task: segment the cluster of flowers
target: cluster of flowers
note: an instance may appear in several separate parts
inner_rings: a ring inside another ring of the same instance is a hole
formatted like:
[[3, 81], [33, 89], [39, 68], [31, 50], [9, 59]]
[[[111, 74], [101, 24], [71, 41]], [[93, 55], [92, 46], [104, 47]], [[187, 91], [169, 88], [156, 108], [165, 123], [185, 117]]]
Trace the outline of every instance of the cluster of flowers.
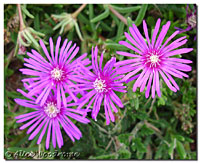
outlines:
[[146, 23], [143, 20], [143, 27], [146, 40], [145, 40], [134, 23], [129, 29], [130, 34], [125, 32], [125, 36], [130, 43], [121, 40], [119, 43], [134, 51], [134, 54], [117, 50], [117, 54], [133, 58], [117, 62], [114, 56], [103, 67], [103, 52], [100, 56], [100, 60], [98, 62], [98, 47], [92, 48], [91, 54], [92, 56], [92, 61], [86, 58], [87, 54], [84, 54], [74, 59], [79, 50], [75, 43], [72, 47], [72, 41], [65, 40], [60, 49], [61, 37], [58, 37], [55, 48], [54, 47], [52, 38], [49, 39], [50, 47], [50, 54], [41, 39], [40, 44], [46, 57], [46, 59], [36, 51], [32, 49], [32, 53], [27, 52], [29, 59], [25, 58], [24, 68], [20, 69], [23, 74], [31, 76], [22, 80], [26, 91], [20, 89], [16, 90], [23, 95], [26, 99], [15, 99], [15, 102], [23, 106], [34, 109], [34, 111], [16, 117], [18, 123], [27, 122], [19, 128], [22, 130], [28, 127], [27, 134], [30, 134], [29, 140], [31, 140], [40, 133], [37, 144], [41, 143], [43, 137], [46, 132], [46, 150], [49, 146], [51, 137], [53, 146], [56, 149], [56, 143], [60, 149], [64, 143], [61, 131], [61, 126], [72, 141], [79, 140], [82, 136], [80, 131], [71, 120], [72, 119], [86, 124], [90, 122], [86, 117], [88, 112], [92, 111], [91, 116], [96, 121], [102, 102], [104, 106], [106, 121], [107, 125], [115, 120], [113, 112], [118, 113], [117, 106], [121, 108], [124, 106], [115, 92], [126, 92], [126, 87], [123, 82], [128, 82], [136, 80], [133, 86], [133, 92], [139, 87], [141, 92], [146, 88], [145, 96], [148, 98], [151, 90], [151, 95], [154, 99], [156, 91], [159, 98], [161, 95], [159, 80], [160, 75], [171, 90], [175, 92], [180, 89], [172, 76], [179, 78], [187, 77], [189, 76], [181, 71], [191, 71], [191, 66], [186, 64], [193, 62], [189, 60], [171, 57], [180, 54], [187, 53], [193, 50], [192, 48], [186, 48], [176, 49], [187, 42], [186, 37], [182, 37], [168, 44], [179, 32], [175, 32], [163, 43], [166, 34], [170, 26], [170, 22], [167, 22], [162, 28], [158, 36], [161, 20], [158, 19], [150, 42]]

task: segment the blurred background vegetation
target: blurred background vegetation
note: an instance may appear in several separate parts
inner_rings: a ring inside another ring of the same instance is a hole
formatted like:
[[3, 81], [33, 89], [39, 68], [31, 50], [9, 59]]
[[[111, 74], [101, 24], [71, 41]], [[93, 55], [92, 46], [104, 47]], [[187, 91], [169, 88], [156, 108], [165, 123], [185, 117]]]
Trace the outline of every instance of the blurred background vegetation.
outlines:
[[[176, 27], [184, 29], [188, 27], [186, 11], [186, 4], [175, 5], [165, 4], [156, 5], [152, 4], [147, 5], [143, 4], [134, 5], [130, 4], [89, 4], [85, 5], [77, 4], [34, 4], [25, 4], [17, 5], [5, 4], [4, 7], [4, 149], [5, 159], [40, 159], [39, 157], [29, 158], [25, 158], [18, 156], [11, 156], [6, 154], [7, 151], [14, 153], [20, 150], [30, 152], [30, 151], [37, 152], [39, 151], [48, 152], [45, 148], [45, 138], [39, 146], [36, 143], [38, 137], [31, 141], [27, 141], [29, 136], [25, 132], [18, 129], [21, 124], [15, 123], [15, 116], [28, 112], [30, 108], [25, 108], [15, 103], [13, 98], [23, 98], [20, 94], [16, 92], [16, 88], [23, 88], [21, 80], [24, 76], [19, 72], [19, 68], [23, 67], [24, 57], [27, 57], [26, 52], [34, 49], [41, 51], [38, 42], [39, 39], [43, 39], [48, 47], [48, 38], [53, 37], [54, 43], [58, 36], [62, 35], [62, 41], [66, 38], [78, 44], [81, 48], [79, 55], [85, 52], [89, 53], [88, 57], [91, 58], [90, 52], [92, 46], [98, 45], [100, 52], [105, 51], [105, 58], [104, 62], [108, 61], [112, 56], [116, 56], [118, 61], [127, 58], [122, 56], [116, 55], [116, 50], [120, 50], [129, 51], [117, 42], [125, 39], [124, 32], [128, 32], [128, 27], [134, 22], [143, 34], [142, 20], [145, 19], [150, 33], [152, 32], [158, 18], [161, 18], [163, 26], [169, 19], [172, 22], [166, 38], [174, 32]], [[92, 121], [90, 114], [88, 117], [91, 121], [89, 125], [76, 124], [82, 132], [83, 136], [80, 140], [73, 143], [63, 131], [63, 136], [65, 141], [64, 146], [60, 149], [53, 149], [52, 144], [49, 151], [70, 152], [80, 152], [79, 156], [65, 158], [62, 156], [44, 158], [47, 159], [151, 159], [196, 159], [197, 155], [197, 142], [196, 89], [197, 85], [196, 66], [197, 54], [196, 27], [178, 35], [175, 39], [185, 35], [189, 41], [183, 46], [194, 48], [194, 51], [189, 54], [182, 55], [182, 57], [193, 61], [192, 68], [188, 79], [175, 79], [181, 90], [174, 94], [162, 81], [162, 98], [146, 99], [144, 92], [132, 92], [132, 86], [134, 81], [128, 84], [128, 92], [125, 94], [118, 94], [126, 106], [115, 115], [116, 122], [107, 126], [105, 122], [104, 109], [102, 108], [98, 116], [98, 121]], [[189, 5], [191, 12], [195, 10], [194, 5]]]

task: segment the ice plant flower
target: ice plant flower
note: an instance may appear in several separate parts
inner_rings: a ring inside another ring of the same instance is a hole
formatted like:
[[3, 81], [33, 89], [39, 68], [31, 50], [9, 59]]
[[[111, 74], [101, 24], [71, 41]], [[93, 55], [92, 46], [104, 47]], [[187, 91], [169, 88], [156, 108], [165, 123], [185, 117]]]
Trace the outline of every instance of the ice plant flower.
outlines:
[[135, 24], [131, 27], [129, 29], [131, 35], [125, 32], [126, 37], [130, 43], [124, 41], [120, 41], [119, 44], [123, 45], [130, 49], [134, 51], [134, 54], [126, 52], [121, 51], [117, 51], [117, 54], [134, 58], [129, 60], [120, 61], [115, 64], [116, 67], [120, 67], [125, 70], [123, 71], [128, 73], [124, 78], [125, 81], [128, 82], [132, 80], [137, 79], [133, 86], [134, 93], [139, 86], [141, 93], [144, 89], [146, 85], [147, 87], [145, 95], [148, 99], [151, 88], [152, 98], [156, 97], [155, 96], [155, 91], [160, 98], [161, 94], [159, 80], [160, 74], [164, 81], [171, 90], [175, 92], [180, 89], [175, 81], [172, 76], [179, 78], [188, 77], [188, 75], [180, 71], [191, 71], [191, 66], [187, 65], [188, 63], [192, 63], [192, 61], [185, 59], [177, 58], [173, 56], [178, 55], [190, 52], [194, 49], [192, 48], [186, 48], [176, 49], [183, 45], [188, 41], [185, 36], [178, 39], [169, 44], [168, 44], [180, 31], [175, 31], [170, 37], [169, 36], [163, 44], [164, 39], [170, 26], [170, 20], [162, 27], [161, 31], [157, 37], [161, 21], [162, 20], [158, 19], [150, 42], [150, 40], [146, 23], [143, 19], [143, 28], [147, 43], [145, 41]]
[[185, 31], [190, 31], [191, 29], [196, 28], [197, 20], [197, 8], [195, 4], [194, 6], [194, 10], [191, 10], [189, 7], [189, 5], [187, 5], [186, 10], [186, 14], [187, 18], [186, 21], [187, 25], [188, 25], [186, 29], [182, 29], [177, 27], [174, 28], [178, 30], [179, 30], [180, 33], [187, 32]]
[[[30, 140], [34, 139], [39, 133], [39, 137], [37, 140], [37, 144], [40, 144], [45, 134], [46, 133], [47, 133], [46, 138], [46, 150], [47, 148], [48, 150], [51, 139], [52, 139], [52, 143], [54, 148], [56, 148], [56, 141], [59, 148], [61, 148], [64, 144], [64, 143], [61, 131], [61, 127], [63, 128], [66, 133], [74, 143], [75, 139], [79, 140], [82, 136], [81, 132], [80, 131], [71, 120], [72, 119], [73, 119], [82, 123], [86, 124], [90, 122], [87, 118], [84, 117], [86, 110], [84, 110], [78, 109], [80, 110], [70, 108], [71, 103], [66, 107], [65, 108], [62, 102], [60, 108], [57, 107], [57, 101], [56, 94], [54, 95], [51, 93], [49, 94], [45, 103], [43, 106], [41, 106], [35, 103], [36, 98], [32, 97], [31, 97], [25, 92], [19, 89], [17, 90], [24, 95], [28, 99], [15, 99], [15, 102], [20, 105], [25, 107], [32, 108], [34, 109], [32, 110], [34, 111], [14, 117], [17, 119], [16, 123], [25, 123], [20, 127], [20, 131], [28, 127], [27, 134], [30, 134], [29, 140]], [[73, 99], [70, 96], [65, 99], [69, 102]]]
[[107, 126], [110, 122], [110, 118], [113, 123], [115, 121], [114, 114], [113, 116], [112, 109], [116, 114], [118, 111], [116, 107], [115, 104], [122, 109], [123, 105], [120, 99], [115, 93], [116, 92], [126, 92], [125, 88], [127, 86], [123, 86], [123, 82], [122, 77], [123, 79], [124, 75], [119, 75], [116, 73], [120, 70], [118, 68], [114, 69], [114, 64], [116, 63], [116, 59], [117, 58], [113, 57], [105, 64], [104, 69], [102, 65], [103, 63], [103, 53], [101, 54], [99, 64], [98, 61], [98, 49], [96, 45], [94, 52], [92, 47], [92, 68], [90, 71], [89, 69], [85, 67], [80, 65], [79, 76], [78, 74], [79, 79], [76, 80], [77, 84], [80, 88], [82, 90], [88, 91], [83, 97], [79, 99], [77, 109], [81, 109], [86, 103], [88, 103], [86, 109], [87, 111], [93, 103], [92, 115], [91, 113], [92, 118], [96, 120], [100, 109], [101, 103], [104, 103], [104, 108], [105, 112], [106, 122]]
[[58, 37], [57, 42], [55, 48], [55, 52], [52, 38], [49, 39], [50, 45], [50, 49], [51, 57], [48, 51], [42, 40], [40, 40], [40, 44], [46, 56], [47, 60], [40, 54], [36, 51], [32, 49], [32, 53], [27, 52], [28, 58], [24, 58], [25, 62], [24, 64], [27, 68], [20, 69], [21, 72], [26, 75], [30, 75], [32, 77], [21, 80], [24, 82], [35, 81], [29, 85], [30, 90], [28, 94], [29, 96], [33, 96], [39, 93], [40, 91], [40, 95], [36, 98], [36, 104], [40, 104], [40, 107], [44, 105], [49, 94], [53, 88], [57, 93], [56, 99], [57, 97], [57, 107], [60, 108], [61, 106], [61, 101], [63, 101], [63, 104], [66, 108], [66, 101], [65, 90], [76, 102], [77, 99], [73, 92], [74, 89], [71, 89], [71, 87], [76, 88], [75, 82], [73, 82], [76, 75], [77, 63], [81, 62], [84, 66], [90, 63], [89, 59], [84, 59], [88, 54], [84, 54], [73, 61], [71, 60], [75, 57], [79, 50], [79, 46], [77, 48], [75, 43], [71, 48], [72, 41], [65, 40], [59, 51], [61, 41], [61, 37]]

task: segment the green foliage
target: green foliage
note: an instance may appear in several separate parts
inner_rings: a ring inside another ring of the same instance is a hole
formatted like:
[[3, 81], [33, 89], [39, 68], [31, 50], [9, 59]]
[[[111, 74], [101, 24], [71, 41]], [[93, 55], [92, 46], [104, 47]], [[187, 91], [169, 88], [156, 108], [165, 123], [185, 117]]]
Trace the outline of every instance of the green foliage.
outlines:
[[[25, 77], [18, 70], [23, 67], [23, 59], [28, 55], [19, 55], [18, 50], [24, 46], [29, 53], [33, 49], [40, 51], [38, 40], [43, 39], [49, 49], [48, 38], [52, 37], [55, 43], [56, 38], [61, 35], [62, 39], [67, 38], [77, 43], [80, 48], [78, 55], [87, 52], [91, 60], [91, 48], [97, 45], [99, 49], [100, 53], [104, 51], [104, 64], [114, 55], [118, 61], [130, 58], [122, 56], [116, 54], [116, 51], [125, 51], [135, 53], [125, 47], [117, 43], [126, 39], [123, 32], [128, 32], [128, 29], [134, 22], [138, 27], [143, 37], [144, 35], [142, 24], [143, 19], [147, 22], [149, 37], [151, 37], [154, 27], [158, 18], [161, 18], [163, 24], [170, 20], [171, 26], [165, 37], [164, 41], [175, 31], [174, 27], [187, 28], [186, 19], [186, 5], [182, 4], [178, 5], [160, 4], [159, 5], [147, 4], [138, 5], [134, 4], [87, 4], [76, 17], [71, 16], [82, 5], [74, 4], [33, 4], [21, 5], [22, 12], [25, 28], [20, 31], [18, 12], [16, 5], [6, 4], [4, 7], [4, 67], [4, 150], [5, 159], [23, 159], [14, 155], [16, 151], [35, 152], [41, 151], [44, 152], [76, 152], [81, 153], [75, 157], [67, 157], [60, 156], [43, 158], [46, 159], [96, 159], [100, 160], [121, 159], [132, 159], [136, 160], [141, 159], [155, 160], [162, 159], [166, 160], [171, 159], [197, 159], [197, 147], [196, 140], [197, 134], [196, 127], [197, 123], [196, 110], [196, 102], [197, 68], [196, 64], [197, 44], [194, 38], [196, 35], [196, 29], [182, 33], [174, 38], [175, 39], [183, 36], [187, 36], [188, 42], [184, 47], [194, 48], [190, 55], [184, 54], [182, 58], [193, 60], [192, 71], [188, 72], [189, 78], [182, 79], [174, 78], [180, 89], [176, 93], [171, 91], [162, 79], [160, 81], [162, 96], [154, 99], [149, 98], [145, 99], [145, 91], [140, 93], [140, 89], [133, 93], [132, 88], [135, 81], [126, 84], [128, 92], [124, 94], [120, 93], [117, 94], [124, 104], [124, 108], [118, 108], [118, 113], [114, 114], [115, 118], [115, 122], [107, 126], [105, 121], [104, 109], [102, 105], [96, 121], [92, 120], [90, 115], [87, 117], [92, 121], [88, 125], [77, 123], [74, 121], [82, 133], [82, 138], [73, 143], [67, 135], [62, 130], [64, 145], [61, 149], [54, 149], [51, 143], [49, 151], [45, 149], [45, 135], [40, 145], [36, 144], [38, 137], [29, 142], [26, 130], [19, 130], [21, 124], [17, 124], [15, 118], [17, 116], [31, 110], [31, 108], [26, 108], [17, 105], [14, 101], [15, 98], [25, 98], [15, 91], [18, 88], [24, 88], [20, 80]], [[111, 8], [123, 17], [123, 21], [115, 14]], [[39, 157], [30, 158], [29, 159], [39, 159]], [[13, 155], [8, 155], [7, 150]], [[175, 56], [180, 58], [180, 55]]]
[[95, 23], [100, 21], [108, 17], [110, 12], [108, 6], [105, 6], [105, 11], [96, 17], [92, 19], [91, 18], [91, 23]]
[[177, 139], [176, 144], [176, 149], [180, 157], [180, 159], [185, 159], [186, 158], [186, 154], [183, 144], [179, 141]]
[[142, 21], [144, 18], [147, 8], [148, 5], [147, 4], [143, 4], [141, 7], [141, 8], [136, 19], [134, 23], [135, 23], [136, 26], [139, 26], [142, 22]]
[[125, 147], [121, 147], [118, 151], [118, 156], [119, 154], [118, 159], [130, 159], [131, 157], [131, 152], [127, 149]]

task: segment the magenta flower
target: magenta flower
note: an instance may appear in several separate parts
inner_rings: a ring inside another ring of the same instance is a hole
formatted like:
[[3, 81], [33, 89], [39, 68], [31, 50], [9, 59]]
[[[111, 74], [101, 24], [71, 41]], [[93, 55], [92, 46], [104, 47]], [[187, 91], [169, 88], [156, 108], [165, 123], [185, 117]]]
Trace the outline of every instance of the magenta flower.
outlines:
[[49, 39], [51, 56], [50, 56], [48, 51], [41, 39], [40, 44], [46, 56], [47, 60], [40, 54], [36, 51], [32, 49], [32, 54], [27, 51], [27, 55], [31, 58], [27, 59], [26, 57], [24, 65], [29, 68], [20, 69], [21, 72], [26, 75], [30, 75], [32, 77], [21, 80], [24, 82], [35, 81], [29, 85], [30, 90], [27, 96], [33, 96], [40, 93], [36, 100], [36, 104], [40, 104], [40, 107], [44, 105], [51, 91], [52, 90], [56, 90], [57, 94], [57, 107], [60, 108], [61, 106], [61, 101], [63, 101], [63, 104], [66, 108], [66, 101], [65, 90], [73, 99], [73, 100], [77, 101], [77, 99], [73, 92], [77, 88], [74, 82], [73, 82], [76, 77], [76, 72], [77, 66], [79, 62], [84, 65], [88, 65], [90, 63], [89, 59], [84, 59], [88, 54], [84, 54], [73, 61], [71, 60], [75, 57], [79, 50], [79, 47], [76, 47], [76, 43], [70, 48], [72, 41], [68, 42], [67, 38], [64, 42], [60, 50], [61, 37], [58, 37], [54, 53], [54, 47], [52, 38]]
[[159, 29], [161, 20], [158, 19], [150, 43], [150, 40], [146, 23], [143, 20], [143, 25], [144, 33], [146, 38], [146, 42], [134, 23], [132, 28], [130, 26], [129, 30], [132, 36], [125, 32], [126, 37], [132, 44], [125, 41], [120, 41], [119, 44], [123, 45], [135, 52], [135, 54], [130, 53], [121, 51], [117, 51], [117, 54], [134, 58], [122, 61], [115, 64], [116, 67], [121, 67], [123, 71], [129, 73], [123, 78], [128, 82], [132, 80], [137, 79], [133, 86], [134, 93], [139, 86], [141, 93], [144, 89], [146, 85], [147, 87], [145, 95], [148, 99], [151, 88], [152, 98], [156, 97], [154, 96], [156, 91], [160, 98], [161, 94], [159, 80], [160, 74], [164, 81], [171, 90], [175, 92], [180, 89], [175, 81], [172, 76], [179, 78], [187, 77], [189, 76], [181, 71], [191, 71], [191, 66], [187, 65], [188, 63], [192, 63], [192, 61], [186, 59], [182, 59], [173, 57], [173, 56], [191, 52], [194, 48], [186, 48], [176, 49], [183, 45], [188, 41], [185, 36], [178, 39], [169, 44], [168, 44], [180, 31], [176, 31], [163, 43], [165, 37], [170, 26], [170, 22], [169, 21], [163, 26], [159, 35], [157, 36]]
[[[56, 95], [51, 94], [50, 92], [45, 103], [42, 107], [39, 105], [35, 103], [36, 98], [30, 96], [22, 90], [19, 89], [17, 90], [29, 99], [15, 99], [15, 102], [23, 106], [34, 109], [34, 111], [15, 117], [17, 119], [17, 123], [27, 122], [19, 128], [22, 130], [28, 127], [27, 134], [30, 134], [29, 140], [32, 140], [37, 135], [38, 135], [40, 131], [40, 135], [37, 141], [37, 144], [40, 144], [43, 138], [45, 133], [47, 133], [46, 140], [46, 149], [50, 148], [49, 147], [50, 139], [52, 139], [52, 143], [54, 148], [56, 148], [56, 141], [59, 148], [61, 148], [62, 147], [64, 143], [61, 131], [61, 126], [74, 143], [75, 139], [79, 140], [82, 136], [81, 132], [80, 131], [74, 124], [70, 119], [73, 119], [86, 124], [90, 122], [87, 118], [83, 117], [83, 115], [85, 115], [86, 110], [76, 109], [68, 108], [71, 106], [73, 106], [73, 104], [68, 104], [68, 107], [64, 107], [63, 103], [61, 103], [61, 107], [59, 109], [57, 106]], [[66, 98], [67, 103], [68, 102], [72, 101], [72, 98], [70, 96]]]
[[78, 77], [80, 78], [75, 81], [79, 84], [76, 85], [79, 86], [81, 91], [82, 90], [90, 90], [90, 91], [86, 93], [83, 97], [79, 99], [77, 109], [79, 109], [83, 107], [87, 102], [88, 104], [86, 108], [87, 111], [92, 104], [93, 104], [92, 114], [92, 118], [96, 120], [101, 105], [102, 104], [104, 99], [104, 108], [105, 112], [106, 122], [107, 126], [110, 122], [110, 118], [113, 123], [115, 121], [114, 114], [113, 116], [112, 109], [115, 113], [118, 112], [118, 111], [115, 105], [115, 104], [122, 109], [123, 105], [120, 99], [115, 93], [115, 91], [118, 92], [126, 92], [125, 88], [127, 87], [123, 85], [123, 80], [120, 80], [125, 76], [123, 75], [117, 75], [117, 71], [120, 69], [113, 69], [114, 65], [116, 62], [116, 58], [112, 57], [105, 65], [104, 68], [102, 67], [103, 61], [103, 52], [101, 55], [99, 65], [98, 62], [98, 49], [96, 46], [94, 51], [93, 53], [93, 47], [92, 50], [92, 73], [91, 71], [80, 64], [80, 68]]
[[190, 5], [187, 5], [186, 10], [186, 15], [187, 17], [186, 21], [187, 25], [188, 25], [186, 29], [182, 29], [177, 27], [174, 27], [175, 29], [179, 31], [179, 33], [181, 33], [192, 30], [192, 29], [196, 28], [197, 22], [197, 6], [195, 5], [193, 5], [194, 9], [192, 9], [188, 6]]

